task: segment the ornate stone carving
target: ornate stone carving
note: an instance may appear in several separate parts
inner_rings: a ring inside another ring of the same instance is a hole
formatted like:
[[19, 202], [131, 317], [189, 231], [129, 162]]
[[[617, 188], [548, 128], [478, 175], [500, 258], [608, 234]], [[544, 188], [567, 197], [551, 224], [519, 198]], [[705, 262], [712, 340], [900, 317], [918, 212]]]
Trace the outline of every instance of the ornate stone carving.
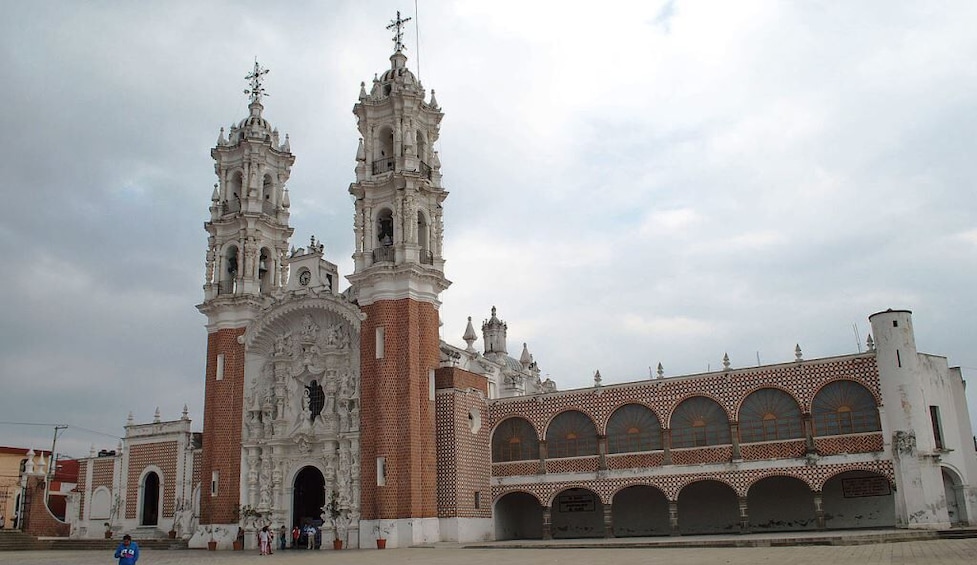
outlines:
[[916, 437], [914, 432], [896, 431], [894, 437], [893, 446], [897, 456], [900, 454], [913, 455], [916, 451]]

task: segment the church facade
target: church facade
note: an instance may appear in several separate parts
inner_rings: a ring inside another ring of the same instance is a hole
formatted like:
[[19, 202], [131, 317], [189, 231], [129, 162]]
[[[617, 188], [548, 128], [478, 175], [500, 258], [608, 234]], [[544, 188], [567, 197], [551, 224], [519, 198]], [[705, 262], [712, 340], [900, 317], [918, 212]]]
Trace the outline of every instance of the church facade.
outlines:
[[518, 359], [508, 356], [505, 324], [494, 309], [481, 326], [482, 352], [470, 317], [463, 347], [442, 342], [438, 335], [440, 296], [451, 284], [444, 274], [443, 217], [447, 195], [435, 145], [443, 115], [433, 92], [428, 94], [406, 64], [399, 37], [388, 69], [362, 88], [353, 109], [359, 132], [354, 181], [354, 269], [340, 292], [340, 274], [314, 237], [305, 248], [293, 248], [287, 183], [294, 160], [289, 141], [264, 116], [260, 66], [251, 75], [249, 115], [220, 134], [212, 153], [218, 180], [211, 197], [203, 302], [197, 308], [208, 318], [203, 434], [192, 433], [186, 411], [178, 420], [126, 425], [126, 438], [117, 450], [82, 460], [78, 492], [68, 511], [74, 537], [99, 537], [106, 530], [147, 535], [170, 531], [200, 548], [212, 540], [229, 549], [240, 529], [317, 524], [348, 547], [372, 547], [380, 537], [392, 548], [427, 542], [528, 538], [631, 536], [870, 527], [938, 528], [977, 523], [977, 464], [961, 372], [943, 358], [917, 352], [910, 312], [889, 310], [871, 316], [874, 339], [866, 353], [806, 361], [799, 347], [790, 363], [712, 372], [604, 385], [597, 374], [592, 388], [562, 391], [541, 375], [525, 343]]

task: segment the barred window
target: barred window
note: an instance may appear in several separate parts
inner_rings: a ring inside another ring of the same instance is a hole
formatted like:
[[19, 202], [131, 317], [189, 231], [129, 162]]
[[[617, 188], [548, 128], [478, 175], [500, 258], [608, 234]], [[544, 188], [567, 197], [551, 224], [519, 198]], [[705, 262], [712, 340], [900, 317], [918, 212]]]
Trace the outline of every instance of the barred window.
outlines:
[[744, 443], [804, 438], [801, 410], [794, 398], [782, 390], [769, 388], [755, 391], [746, 398], [741, 407], [739, 417], [739, 427], [740, 441]]
[[815, 435], [824, 436], [877, 431], [882, 430], [877, 405], [871, 392], [859, 383], [846, 380], [839, 380], [826, 385], [817, 393], [812, 404], [812, 413]]
[[653, 411], [643, 405], [635, 404], [628, 404], [619, 408], [613, 413], [608, 422], [607, 429], [608, 453], [619, 453], [658, 450], [662, 449], [662, 428], [659, 420]]
[[597, 432], [596, 427], [590, 417], [578, 411], [571, 410], [557, 415], [551, 422], [546, 432], [547, 448], [547, 458], [556, 458], [595, 455], [597, 454]]
[[492, 462], [505, 462], [510, 461], [533, 460], [539, 458], [539, 444], [538, 437], [534, 428], [528, 421], [522, 418], [509, 418], [498, 425], [495, 430], [492, 441]]
[[730, 444], [731, 440], [728, 417], [724, 409], [715, 401], [706, 397], [696, 397], [688, 399], [679, 404], [671, 417], [671, 447], [677, 448], [695, 447]]

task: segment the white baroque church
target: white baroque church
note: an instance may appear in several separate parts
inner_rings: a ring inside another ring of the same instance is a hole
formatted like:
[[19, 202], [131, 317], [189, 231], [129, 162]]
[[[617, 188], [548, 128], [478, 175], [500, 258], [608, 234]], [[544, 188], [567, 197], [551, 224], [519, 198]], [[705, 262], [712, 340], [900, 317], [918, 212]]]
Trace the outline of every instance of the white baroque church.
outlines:
[[294, 249], [287, 182], [295, 158], [288, 140], [265, 118], [259, 65], [251, 75], [249, 115], [220, 134], [212, 152], [218, 181], [211, 196], [203, 302], [197, 307], [207, 320], [203, 432], [193, 433], [187, 412], [175, 420], [125, 424], [126, 437], [116, 450], [84, 459], [68, 519], [73, 537], [100, 537], [107, 528], [147, 538], [172, 532], [198, 548], [215, 541], [219, 549], [229, 549], [241, 528], [252, 541], [254, 528], [317, 524], [348, 547], [372, 547], [379, 537], [391, 547], [430, 542], [529, 538], [642, 536], [887, 527], [938, 529], [977, 522], [977, 462], [961, 373], [943, 357], [917, 352], [910, 311], [889, 309], [870, 316], [873, 336], [865, 353], [807, 360], [799, 349], [790, 362], [747, 368], [724, 367], [713, 372], [604, 384], [597, 375], [593, 387], [563, 391], [541, 374], [524, 343], [519, 358], [509, 357], [505, 325], [494, 308], [481, 326], [481, 352], [471, 317], [460, 347], [441, 341], [438, 334], [440, 297], [450, 284], [445, 275], [443, 213], [450, 213], [436, 142], [444, 113], [409, 69], [402, 47], [398, 14], [396, 44], [388, 69], [361, 88], [353, 107], [360, 136], [355, 145], [353, 270], [344, 289], [337, 265], [327, 260], [318, 241]]

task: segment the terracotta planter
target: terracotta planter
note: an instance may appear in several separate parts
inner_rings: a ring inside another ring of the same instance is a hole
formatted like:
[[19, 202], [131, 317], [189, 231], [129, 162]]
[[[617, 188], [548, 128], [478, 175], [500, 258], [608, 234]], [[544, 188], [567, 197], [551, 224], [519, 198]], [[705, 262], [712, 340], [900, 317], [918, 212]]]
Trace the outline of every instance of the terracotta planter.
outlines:
[[383, 538], [378, 538], [376, 541], [377, 549], [385, 549], [387, 540]]
[[111, 539], [113, 534], [113, 532], [111, 531], [105, 531], [104, 534], [105, 539]]
[[341, 550], [343, 546], [343, 541], [340, 539], [334, 539], [333, 542], [333, 549], [336, 550]]
[[176, 533], [178, 533], [174, 530], [170, 530], [168, 533], [169, 540], [170, 539], [175, 539], [176, 537]]
[[208, 541], [207, 547], [208, 546], [208, 551], [216, 551], [217, 545], [217, 541], [213, 540], [215, 541]]
[[233, 543], [233, 550], [236, 551], [242, 551], [244, 547], [244, 541], [242, 540], [235, 540]]

